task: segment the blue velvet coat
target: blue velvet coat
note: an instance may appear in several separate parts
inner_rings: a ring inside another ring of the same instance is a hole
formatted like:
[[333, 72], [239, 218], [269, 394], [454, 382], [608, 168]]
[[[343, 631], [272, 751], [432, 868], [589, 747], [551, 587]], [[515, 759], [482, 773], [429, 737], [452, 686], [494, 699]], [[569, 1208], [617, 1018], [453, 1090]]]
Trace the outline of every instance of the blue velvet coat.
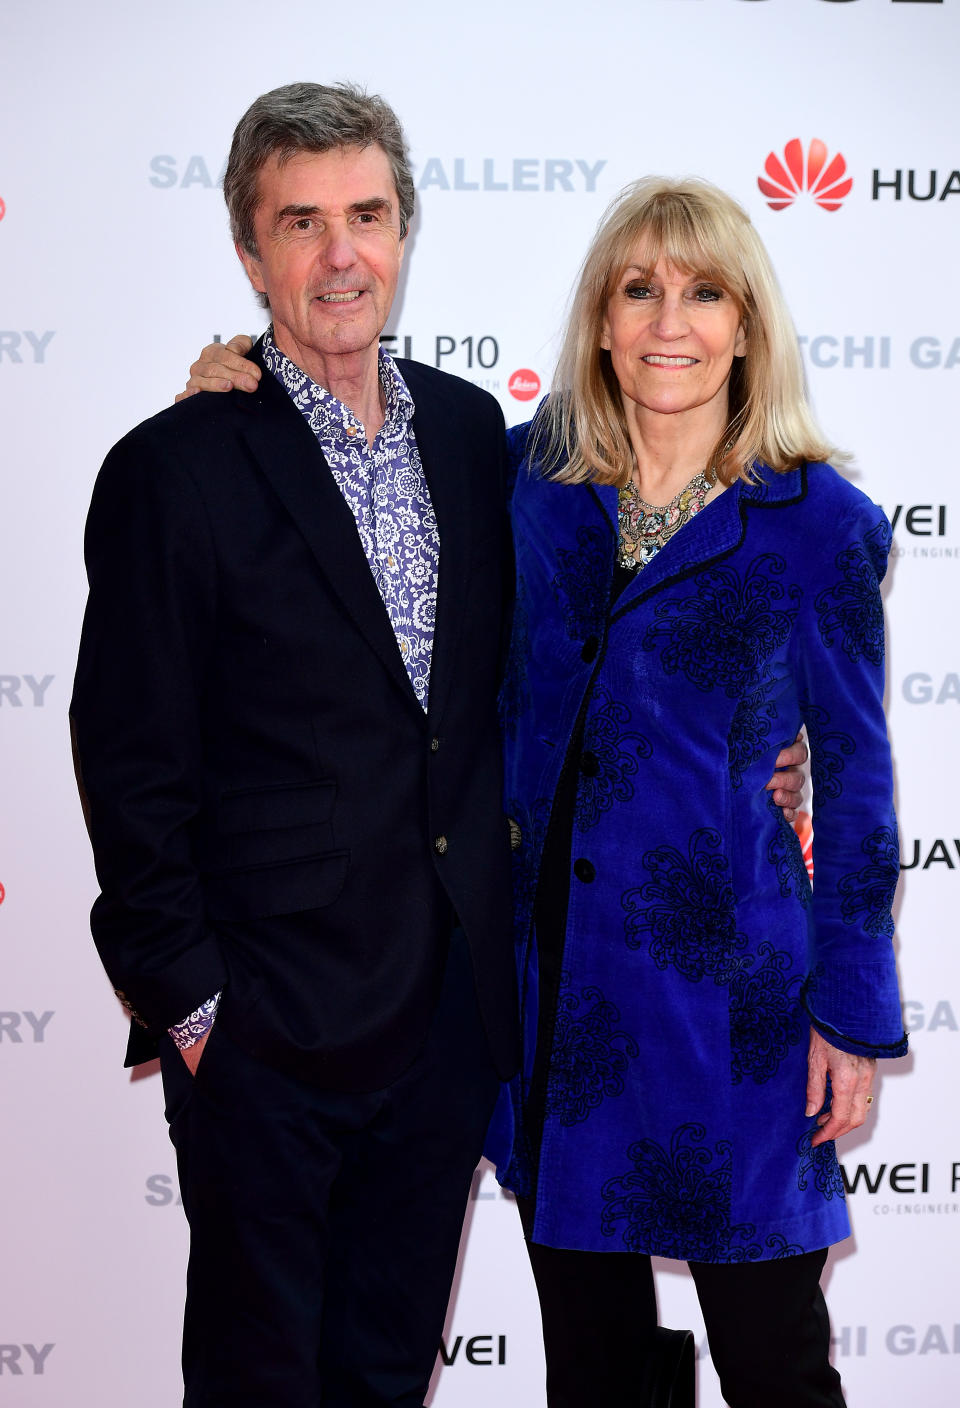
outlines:
[[[525, 1069], [502, 1098], [488, 1145], [504, 1183], [522, 1193], [533, 1186], [522, 1099], [530, 1081], [538, 1016], [538, 968], [533, 903], [546, 827], [565, 756], [583, 726], [572, 834], [568, 916], [542, 1140], [534, 1239], [561, 1248], [642, 1252], [713, 1263], [775, 1258], [827, 1246], [850, 1232], [834, 1144], [810, 1148], [815, 1121], [804, 1116], [809, 1026], [846, 1052], [893, 1057], [906, 1051], [892, 944], [891, 904], [900, 866], [884, 711], [884, 634], [880, 590], [891, 534], [883, 513], [826, 464], [780, 475], [758, 466], [758, 482], [728, 488], [670, 541], [610, 606], [618, 519], [615, 487], [558, 485], [521, 466], [511, 503], [517, 556], [516, 616], [504, 698], [507, 809], [520, 828], [516, 860], [516, 941], [525, 1025]], [[810, 739], [815, 807], [815, 887], [811, 890], [797, 837], [764, 789], [779, 751], [804, 722]], [[514, 455], [523, 458], [525, 427], [512, 432]]]

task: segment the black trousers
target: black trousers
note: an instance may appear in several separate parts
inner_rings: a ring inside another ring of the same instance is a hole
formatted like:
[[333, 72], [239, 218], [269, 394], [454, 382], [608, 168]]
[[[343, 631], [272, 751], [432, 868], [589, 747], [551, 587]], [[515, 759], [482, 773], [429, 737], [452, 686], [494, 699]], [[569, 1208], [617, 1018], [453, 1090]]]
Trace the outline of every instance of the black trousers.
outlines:
[[162, 1060], [168, 1118], [191, 1235], [183, 1345], [185, 1408], [361, 1408], [387, 1405], [420, 1408], [435, 1364], [469, 1189], [499, 1085], [481, 1026], [465, 937], [454, 932], [439, 1002], [425, 1045], [413, 1065], [388, 1089], [360, 1094], [329, 1092], [276, 1071], [240, 1050], [216, 1022], [194, 1079], [171, 1042]]
[[[839, 1376], [829, 1362], [829, 1321], [819, 1281], [827, 1255], [825, 1250], [773, 1261], [718, 1265], [689, 1262], [725, 1401], [732, 1408], [845, 1408]], [[658, 1314], [650, 1257], [628, 1252], [599, 1253], [554, 1249], [528, 1240], [527, 1246], [540, 1300], [547, 1370], [548, 1408], [643, 1408], [638, 1393], [643, 1356], [650, 1352]], [[533, 1211], [528, 1200], [518, 1199], [526, 1228]]]

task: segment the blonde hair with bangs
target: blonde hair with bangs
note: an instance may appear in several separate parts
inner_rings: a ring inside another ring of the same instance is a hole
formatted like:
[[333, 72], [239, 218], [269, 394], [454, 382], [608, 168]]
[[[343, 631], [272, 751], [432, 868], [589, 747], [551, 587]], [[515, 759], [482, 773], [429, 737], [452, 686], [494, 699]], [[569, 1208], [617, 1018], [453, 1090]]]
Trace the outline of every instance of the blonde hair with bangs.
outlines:
[[825, 441], [806, 401], [802, 363], [795, 330], [766, 250], [744, 210], [727, 194], [699, 178], [676, 180], [650, 176], [628, 186], [607, 210], [584, 260], [573, 299], [551, 393], [538, 416], [531, 445], [531, 459], [540, 459], [544, 473], [561, 482], [627, 483], [634, 460], [621, 393], [608, 352], [600, 347], [608, 301], [628, 265], [639, 261], [650, 272], [661, 258], [683, 273], [707, 279], [723, 288], [739, 306], [746, 336], [746, 355], [734, 360], [729, 385], [729, 419], [709, 461], [725, 484], [750, 477], [753, 461], [760, 460], [781, 473], [808, 461], [848, 459]]

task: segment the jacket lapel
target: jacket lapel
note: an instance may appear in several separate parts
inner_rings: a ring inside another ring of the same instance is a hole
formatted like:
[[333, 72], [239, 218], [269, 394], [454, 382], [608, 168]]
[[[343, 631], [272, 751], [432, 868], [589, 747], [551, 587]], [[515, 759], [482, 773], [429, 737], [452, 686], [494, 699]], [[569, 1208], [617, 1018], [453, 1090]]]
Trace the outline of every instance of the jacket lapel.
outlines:
[[261, 470], [303, 536], [329, 586], [340, 601], [345, 615], [356, 625], [409, 702], [422, 713], [403, 664], [391, 624], [360, 542], [355, 521], [306, 421], [276, 379], [265, 367], [255, 348], [253, 355], [264, 371], [256, 394], [234, 393], [235, 404], [240, 408], [242, 433]]
[[737, 482], [726, 490], [669, 539], [646, 567], [638, 570], [615, 604], [615, 614], [630, 609], [657, 591], [697, 571], [710, 562], [726, 556], [738, 546], [743, 536], [743, 519], [741, 509], [741, 483]]
[[460, 636], [464, 623], [470, 547], [471, 479], [464, 471], [465, 448], [458, 437], [456, 420], [447, 404], [418, 391], [415, 373], [406, 364], [402, 370], [414, 398], [413, 428], [439, 531], [440, 553], [435, 631], [432, 651], [428, 716], [431, 721], [439, 721], [453, 676]]

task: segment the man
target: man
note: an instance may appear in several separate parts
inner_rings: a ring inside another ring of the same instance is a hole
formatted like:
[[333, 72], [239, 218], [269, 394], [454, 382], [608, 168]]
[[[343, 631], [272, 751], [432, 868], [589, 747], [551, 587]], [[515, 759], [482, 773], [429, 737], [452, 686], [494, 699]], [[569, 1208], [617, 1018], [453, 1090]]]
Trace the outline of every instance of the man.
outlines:
[[507, 824], [501, 813], [495, 699], [507, 570], [502, 413], [486, 393], [431, 369], [392, 361], [377, 348], [396, 288], [414, 193], [402, 133], [389, 107], [351, 87], [295, 84], [259, 98], [236, 128], [224, 188], [238, 251], [254, 289], [270, 303], [274, 326], [254, 352], [262, 375], [256, 395], [198, 396], [147, 421], [110, 451], [94, 492], [86, 539], [90, 590], [72, 707], [77, 756], [102, 892], [91, 915], [94, 937], [110, 978], [133, 1016], [128, 1064], [161, 1052], [167, 1109], [191, 1235], [184, 1340], [185, 1405], [302, 1408], [421, 1403], [435, 1362], [469, 1186], [501, 1078], [513, 1073], [516, 1045]]

